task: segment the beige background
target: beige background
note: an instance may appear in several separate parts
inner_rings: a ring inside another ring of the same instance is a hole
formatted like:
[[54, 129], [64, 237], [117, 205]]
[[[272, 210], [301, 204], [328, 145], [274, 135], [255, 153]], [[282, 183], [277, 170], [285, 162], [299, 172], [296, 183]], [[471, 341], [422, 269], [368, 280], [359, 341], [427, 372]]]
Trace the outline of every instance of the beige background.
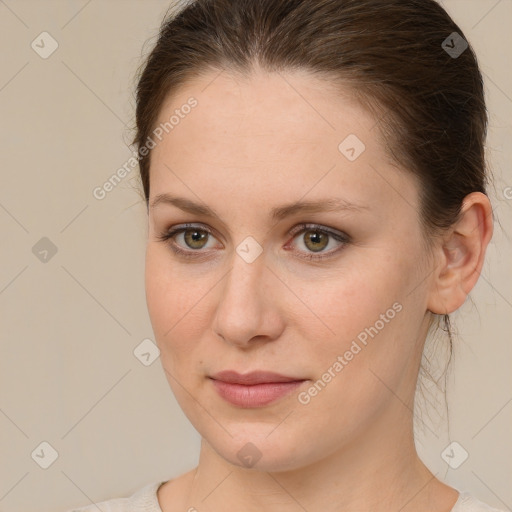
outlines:
[[[101, 0], [83, 1], [0, 0], [0, 34], [3, 61], [0, 68], [1, 156], [0, 218], [2, 246], [0, 273], [1, 354], [0, 361], [0, 511], [7, 512], [63, 510], [114, 497], [128, 495], [150, 482], [172, 478], [196, 465], [199, 439], [172, 396], [158, 358], [147, 367], [132, 352], [145, 338], [153, 338], [144, 296], [145, 209], [137, 192], [136, 169], [102, 200], [94, 199], [92, 189], [101, 185], [132, 156], [126, 145], [134, 118], [133, 79], [145, 40], [151, 45], [169, 1]], [[512, 183], [511, 161], [512, 75], [510, 71], [512, 0], [444, 0], [444, 4], [476, 49], [485, 77], [491, 120], [488, 155], [495, 174], [495, 190], [490, 193], [499, 222], [482, 276], [470, 300], [454, 318], [460, 331], [449, 385], [450, 439], [444, 426], [435, 427], [436, 413], [431, 411], [432, 426], [419, 433], [418, 450], [433, 472], [460, 490], [467, 490], [496, 507], [512, 509], [512, 446], [510, 433], [512, 421], [511, 350], [512, 286], [511, 201], [504, 192]], [[458, 469], [450, 469], [440, 455], [451, 441], [457, 441], [470, 455]], [[31, 48], [31, 42], [45, 30], [58, 42], [58, 49], [45, 60]], [[45, 236], [57, 247], [57, 253], [43, 263], [33, 252], [32, 247]], [[44, 441], [58, 451], [58, 458], [45, 470], [39, 464], [51, 454]]]

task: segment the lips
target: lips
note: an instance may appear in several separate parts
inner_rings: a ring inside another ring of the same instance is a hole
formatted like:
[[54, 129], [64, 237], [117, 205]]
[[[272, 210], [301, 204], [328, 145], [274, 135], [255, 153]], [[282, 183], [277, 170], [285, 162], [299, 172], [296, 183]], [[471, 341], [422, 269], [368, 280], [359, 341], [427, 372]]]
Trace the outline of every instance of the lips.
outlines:
[[273, 372], [261, 371], [255, 371], [245, 374], [241, 374], [232, 370], [225, 370], [210, 377], [215, 388], [219, 395], [225, 400], [233, 405], [246, 408], [261, 407], [269, 404], [290, 393], [303, 383], [306, 379], [282, 375]]
[[235, 384], [252, 385], [266, 383], [275, 383], [299, 381], [306, 380], [301, 378], [285, 376], [277, 373], [265, 371], [255, 371], [244, 374], [239, 374], [238, 372], [231, 370], [225, 370], [213, 375], [211, 378], [228, 383]]

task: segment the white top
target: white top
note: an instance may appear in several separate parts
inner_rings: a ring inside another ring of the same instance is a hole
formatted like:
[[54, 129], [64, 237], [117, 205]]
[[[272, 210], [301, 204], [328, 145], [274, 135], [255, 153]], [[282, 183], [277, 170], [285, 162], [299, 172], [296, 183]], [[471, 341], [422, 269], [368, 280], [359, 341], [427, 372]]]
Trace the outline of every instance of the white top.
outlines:
[[[76, 508], [66, 512], [97, 512], [99, 508], [103, 512], [163, 512], [158, 501], [157, 494], [158, 488], [166, 481], [158, 481], [147, 485], [139, 490], [129, 497], [113, 499], [86, 506], [81, 508]], [[459, 497], [454, 506], [451, 512], [506, 512], [492, 507], [474, 498], [469, 492], [463, 492], [459, 491]]]

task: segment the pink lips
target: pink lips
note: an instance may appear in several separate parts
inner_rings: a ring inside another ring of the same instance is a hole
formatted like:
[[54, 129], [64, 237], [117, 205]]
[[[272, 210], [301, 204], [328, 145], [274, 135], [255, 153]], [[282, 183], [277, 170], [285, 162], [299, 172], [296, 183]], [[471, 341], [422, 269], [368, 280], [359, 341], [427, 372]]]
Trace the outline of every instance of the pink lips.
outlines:
[[271, 372], [259, 371], [255, 371], [245, 374], [239, 374], [237, 371], [227, 370], [218, 373], [210, 377], [215, 388], [222, 398], [234, 405], [247, 408], [264, 406], [288, 394], [298, 387], [305, 379], [290, 377]]

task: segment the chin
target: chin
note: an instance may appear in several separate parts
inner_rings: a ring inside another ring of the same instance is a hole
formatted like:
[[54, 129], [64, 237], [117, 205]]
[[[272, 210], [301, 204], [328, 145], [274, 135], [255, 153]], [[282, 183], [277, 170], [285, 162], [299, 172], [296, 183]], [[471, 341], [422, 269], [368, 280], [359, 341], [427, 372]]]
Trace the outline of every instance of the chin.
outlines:
[[307, 443], [303, 437], [295, 435], [284, 428], [279, 434], [277, 429], [272, 432], [273, 427], [269, 428], [269, 424], [260, 424], [252, 428], [245, 424], [242, 432], [236, 432], [232, 426], [227, 426], [233, 437], [227, 434], [221, 438], [217, 437], [213, 438], [203, 435], [213, 450], [221, 457], [229, 463], [235, 466], [252, 471], [279, 472], [295, 470], [314, 462], [315, 449]]

